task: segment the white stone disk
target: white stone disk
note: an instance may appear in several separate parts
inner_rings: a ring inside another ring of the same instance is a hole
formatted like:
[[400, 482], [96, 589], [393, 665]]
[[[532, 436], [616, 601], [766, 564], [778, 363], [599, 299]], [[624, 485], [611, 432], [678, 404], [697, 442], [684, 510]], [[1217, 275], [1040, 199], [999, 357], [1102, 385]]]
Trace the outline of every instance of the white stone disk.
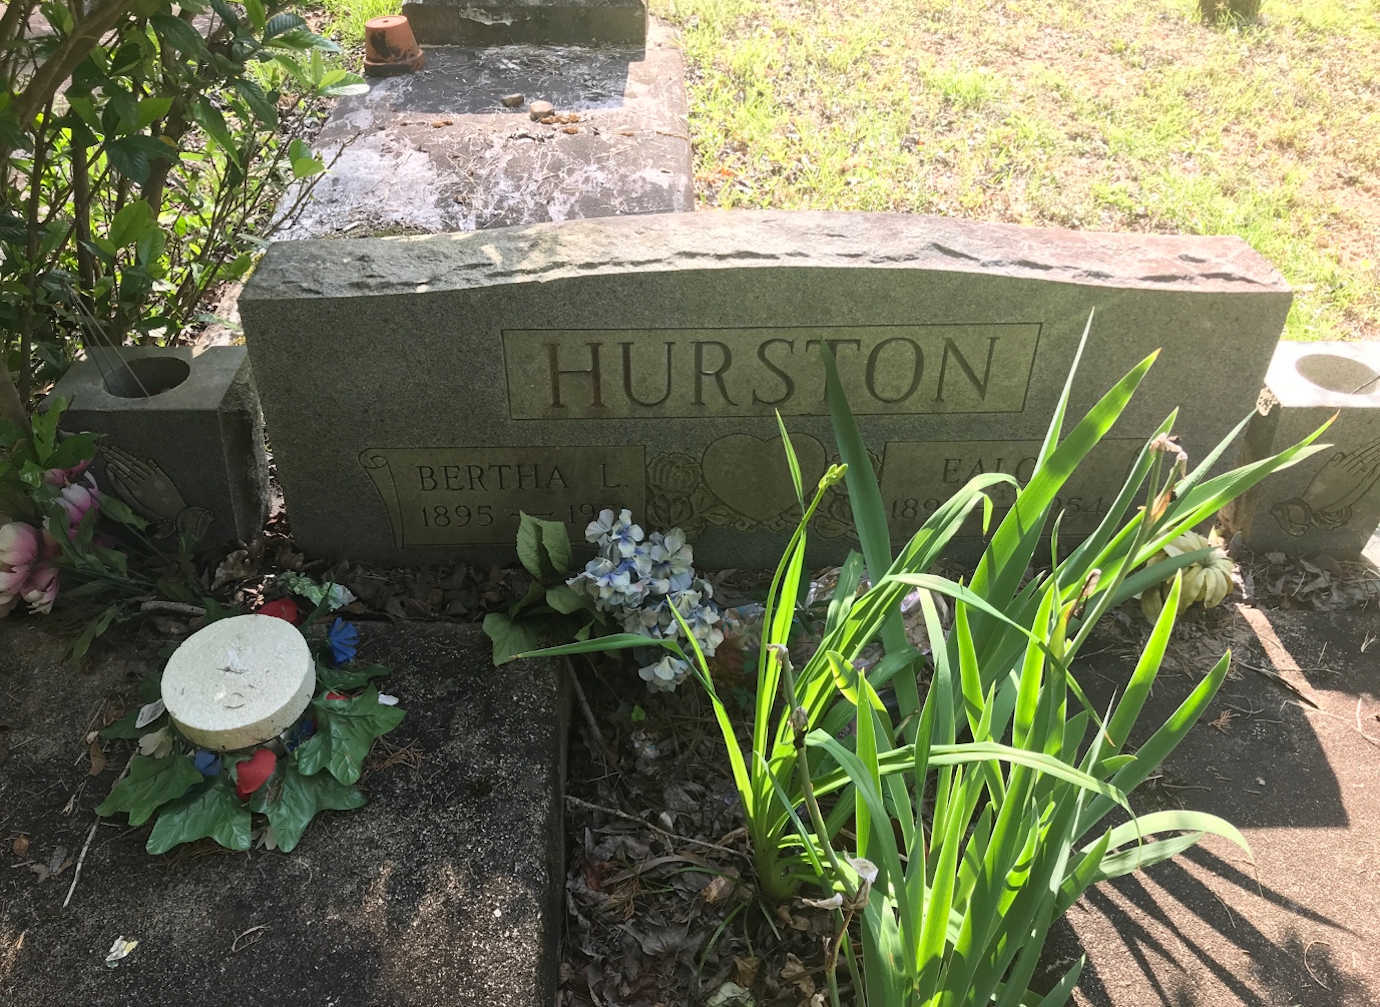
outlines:
[[192, 742], [214, 751], [229, 751], [264, 743], [292, 725], [308, 706], [315, 688], [315, 667], [307, 643], [296, 627], [284, 620], [264, 615], [245, 615], [219, 620], [193, 634], [174, 652], [163, 672], [161, 691], [168, 713], [179, 731]]

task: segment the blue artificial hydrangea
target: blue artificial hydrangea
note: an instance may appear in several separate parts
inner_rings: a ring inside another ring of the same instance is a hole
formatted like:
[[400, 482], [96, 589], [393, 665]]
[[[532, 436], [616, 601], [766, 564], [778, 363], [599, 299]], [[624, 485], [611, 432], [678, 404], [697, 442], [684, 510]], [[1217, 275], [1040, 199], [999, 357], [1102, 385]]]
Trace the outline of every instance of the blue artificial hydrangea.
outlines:
[[633, 556], [644, 536], [643, 528], [632, 522], [630, 509], [622, 509], [616, 519], [611, 509], [600, 510], [598, 518], [586, 527], [586, 539], [590, 541], [599, 541], [609, 552], [610, 557], [628, 558]]
[[666, 655], [659, 660], [639, 669], [639, 675], [653, 691], [673, 691], [688, 674], [691, 668], [687, 663], [671, 655]]
[[655, 532], [648, 538], [649, 548], [649, 574], [654, 592], [662, 594], [687, 590], [694, 580], [692, 547], [687, 543], [685, 533], [677, 528], [664, 533]]
[[359, 633], [357, 628], [351, 623], [337, 617], [332, 622], [327, 631], [327, 638], [333, 662], [337, 666], [343, 665], [354, 659], [358, 650]]
[[200, 749], [195, 754], [193, 760], [196, 768], [204, 777], [214, 777], [220, 774], [222, 762], [219, 755], [208, 750]]
[[[712, 587], [694, 575], [693, 550], [680, 528], [644, 535], [643, 529], [633, 522], [630, 510], [603, 509], [586, 530], [586, 539], [599, 549], [595, 557], [567, 584], [591, 597], [597, 610], [610, 616], [627, 632], [655, 639], [684, 640], [684, 632], [672, 611], [674, 605], [706, 657], [713, 656], [724, 638], [721, 613], [712, 599]], [[660, 649], [648, 648], [644, 653], [647, 663], [639, 672], [653, 690], [673, 691], [691, 670], [689, 665]]]

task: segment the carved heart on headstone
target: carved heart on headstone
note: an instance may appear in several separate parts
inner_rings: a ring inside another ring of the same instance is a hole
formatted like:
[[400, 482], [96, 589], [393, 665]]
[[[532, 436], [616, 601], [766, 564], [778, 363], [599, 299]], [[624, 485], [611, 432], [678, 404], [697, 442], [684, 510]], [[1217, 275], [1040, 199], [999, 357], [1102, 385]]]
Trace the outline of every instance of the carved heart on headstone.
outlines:
[[[716, 440], [706, 447], [701, 462], [703, 483], [724, 504], [733, 510], [758, 522], [764, 522], [797, 505], [786, 456], [779, 437], [764, 439], [745, 434], [730, 434]], [[807, 503], [825, 467], [826, 453], [820, 442], [810, 435], [794, 434], [791, 439], [797, 454]]]

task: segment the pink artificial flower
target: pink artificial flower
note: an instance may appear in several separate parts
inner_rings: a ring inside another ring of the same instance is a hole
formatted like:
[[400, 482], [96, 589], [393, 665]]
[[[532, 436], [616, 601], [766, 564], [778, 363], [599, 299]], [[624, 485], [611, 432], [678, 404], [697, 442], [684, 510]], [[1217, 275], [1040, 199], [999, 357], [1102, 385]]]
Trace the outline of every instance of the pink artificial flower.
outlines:
[[35, 614], [46, 614], [50, 613], [58, 592], [58, 572], [55, 566], [45, 563], [36, 568], [24, 588], [22, 597], [29, 605], [31, 612]]
[[37, 529], [30, 525], [20, 522], [12, 522], [0, 527], [0, 617], [7, 615], [17, 604], [27, 588], [33, 570], [42, 550], [42, 540]]
[[52, 486], [64, 487], [74, 482], [84, 473], [91, 463], [90, 459], [81, 462], [77, 465], [66, 469], [51, 469], [46, 471], [43, 476], [44, 482]]
[[7, 569], [0, 565], [0, 598], [7, 598], [19, 595], [30, 577], [31, 567], [22, 567]]
[[26, 568], [32, 565], [39, 557], [41, 540], [37, 529], [31, 525], [21, 522], [11, 522], [0, 527], [0, 570]]
[[45, 614], [50, 612], [58, 591], [58, 570], [50, 561], [58, 553], [58, 543], [50, 535], [22, 522], [12, 522], [0, 527], [0, 617], [7, 615], [21, 599], [29, 603], [32, 612]]
[[57, 502], [67, 514], [69, 522], [69, 537], [74, 537], [78, 526], [87, 513], [99, 505], [100, 493], [89, 475], [83, 483], [73, 483], [64, 487]]

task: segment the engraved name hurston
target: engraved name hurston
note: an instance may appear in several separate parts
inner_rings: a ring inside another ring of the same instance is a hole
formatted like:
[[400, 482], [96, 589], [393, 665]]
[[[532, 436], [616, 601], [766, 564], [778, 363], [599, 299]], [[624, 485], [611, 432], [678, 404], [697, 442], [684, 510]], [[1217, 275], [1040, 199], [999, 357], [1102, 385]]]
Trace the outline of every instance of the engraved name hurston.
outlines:
[[641, 514], [645, 499], [645, 460], [642, 446], [555, 446], [547, 447], [459, 447], [367, 449], [358, 456], [386, 508], [397, 547], [511, 543], [516, 532], [521, 512], [564, 523], [579, 534], [604, 506], [626, 506]]
[[856, 414], [906, 414], [1022, 411], [1041, 328], [1035, 323], [964, 324], [620, 330], [504, 330], [503, 343], [511, 419], [735, 416], [828, 415], [820, 347], [828, 345], [837, 361], [841, 382]]

